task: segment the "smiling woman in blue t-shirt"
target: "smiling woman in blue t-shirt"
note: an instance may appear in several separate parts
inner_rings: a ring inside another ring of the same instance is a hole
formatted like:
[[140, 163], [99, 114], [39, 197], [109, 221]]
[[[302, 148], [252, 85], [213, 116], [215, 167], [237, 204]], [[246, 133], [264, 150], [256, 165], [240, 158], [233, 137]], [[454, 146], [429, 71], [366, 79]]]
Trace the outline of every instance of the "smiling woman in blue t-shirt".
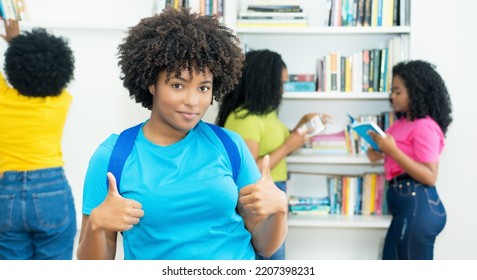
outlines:
[[118, 191], [114, 176], [108, 173], [109, 187], [106, 182], [109, 158], [118, 135], [113, 135], [100, 145], [91, 159], [85, 180], [83, 202], [83, 218], [78, 251], [78, 259], [114, 259], [118, 232], [122, 232], [126, 259], [255, 259], [257, 255], [270, 256], [284, 240], [287, 230], [287, 197], [276, 188], [270, 176], [268, 162], [264, 164], [261, 175], [245, 144], [238, 135], [230, 131], [225, 131], [237, 145], [240, 156], [240, 169], [235, 183], [232, 174], [231, 164], [224, 147], [215, 133], [201, 119], [214, 99], [219, 100], [223, 94], [230, 92], [238, 81], [243, 60], [243, 56], [233, 33], [214, 18], [190, 14], [188, 9], [180, 10], [168, 9], [159, 14], [142, 20], [132, 28], [119, 48], [119, 62], [123, 75], [123, 83], [135, 100], [152, 111], [150, 117], [141, 128], [123, 170], [121, 181], [121, 195]]

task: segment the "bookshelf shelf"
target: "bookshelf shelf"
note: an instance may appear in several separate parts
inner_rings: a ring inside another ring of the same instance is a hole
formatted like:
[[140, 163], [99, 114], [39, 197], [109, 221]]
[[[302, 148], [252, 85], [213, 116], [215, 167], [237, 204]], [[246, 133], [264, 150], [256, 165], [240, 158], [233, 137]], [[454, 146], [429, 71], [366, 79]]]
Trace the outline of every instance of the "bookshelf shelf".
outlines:
[[40, 27], [49, 29], [72, 30], [84, 30], [113, 31], [126, 31], [129, 26], [126, 24], [119, 24], [97, 23], [90, 23], [86, 22], [78, 23], [65, 23], [43, 22], [21, 21], [20, 24], [21, 28], [25, 28], [27, 29], [36, 27]]
[[[308, 154], [304, 153], [300, 154], [299, 153], [293, 154], [287, 157], [287, 163], [292, 164], [341, 164], [364, 165], [369, 165], [373, 164], [369, 160], [365, 155], [338, 154], [329, 154], [331, 155], [323, 154]], [[381, 163], [376, 163], [377, 165]]]
[[295, 34], [305, 34], [314, 35], [312, 34], [321, 35], [328, 34], [339, 35], [374, 34], [380, 35], [385, 34], [408, 34], [411, 32], [411, 28], [409, 26], [389, 27], [327, 27], [322, 27], [239, 27], [235, 28], [236, 33], [247, 34], [288, 34], [286, 35]]
[[337, 228], [375, 228], [386, 229], [389, 225], [391, 220], [391, 216], [387, 215], [377, 216], [373, 216], [355, 215], [351, 216], [337, 215], [323, 215], [325, 216], [302, 214], [296, 215], [289, 215], [288, 219], [288, 223], [290, 227], [318, 227]]
[[325, 92], [286, 92], [283, 96], [284, 99], [299, 99], [318, 100], [323, 99], [338, 100], [342, 99], [347, 100], [389, 100], [389, 93], [385, 92]]

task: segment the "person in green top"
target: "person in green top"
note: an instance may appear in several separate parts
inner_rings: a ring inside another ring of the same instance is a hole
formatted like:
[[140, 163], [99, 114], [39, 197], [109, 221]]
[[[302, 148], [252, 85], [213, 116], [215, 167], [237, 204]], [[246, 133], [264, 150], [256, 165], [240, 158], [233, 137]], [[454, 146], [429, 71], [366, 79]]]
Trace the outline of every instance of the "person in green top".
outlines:
[[[261, 168], [264, 155], [270, 155], [270, 161], [271, 175], [276, 185], [286, 193], [287, 169], [286, 156], [297, 149], [302, 148], [308, 139], [306, 131], [301, 133], [297, 129], [319, 113], [313, 113], [305, 114], [291, 132], [278, 117], [278, 109], [282, 100], [283, 84], [288, 81], [288, 74], [287, 67], [279, 53], [265, 49], [263, 50], [254, 50], [247, 53], [240, 83], [230, 94], [225, 95], [219, 104], [219, 109], [216, 124], [236, 132], [242, 136], [256, 161], [257, 165]], [[285, 248], [283, 244], [280, 249], [268, 259], [279, 260], [284, 259]], [[324, 122], [331, 116], [321, 114]]]

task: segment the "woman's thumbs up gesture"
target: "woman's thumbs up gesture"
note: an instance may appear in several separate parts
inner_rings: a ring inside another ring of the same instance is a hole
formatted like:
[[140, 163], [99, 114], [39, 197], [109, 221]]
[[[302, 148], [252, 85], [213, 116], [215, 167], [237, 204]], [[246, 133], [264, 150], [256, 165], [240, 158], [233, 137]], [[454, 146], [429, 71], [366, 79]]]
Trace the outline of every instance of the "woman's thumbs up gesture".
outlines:
[[268, 216], [275, 213], [287, 211], [287, 198], [285, 193], [278, 188], [276, 186], [271, 176], [269, 161], [269, 157], [267, 154], [263, 159], [261, 177], [257, 183], [246, 186], [241, 189], [239, 195], [239, 201], [243, 208], [245, 210], [257, 216]]

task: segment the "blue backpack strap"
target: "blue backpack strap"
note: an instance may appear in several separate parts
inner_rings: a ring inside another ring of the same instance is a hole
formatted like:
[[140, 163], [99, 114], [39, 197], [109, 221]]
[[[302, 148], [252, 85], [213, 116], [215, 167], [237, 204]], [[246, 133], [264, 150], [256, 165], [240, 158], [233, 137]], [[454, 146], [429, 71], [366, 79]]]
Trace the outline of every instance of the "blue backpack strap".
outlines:
[[225, 131], [220, 127], [216, 125], [210, 123], [206, 123], [216, 134], [221, 141], [226, 150], [227, 153], [232, 167], [232, 172], [234, 181], [236, 181], [240, 167], [240, 155], [236, 144], [235, 143]]
[[[120, 194], [120, 185], [121, 177], [124, 165], [128, 157], [131, 152], [135, 142], [135, 140], [143, 123], [137, 125], [127, 129], [120, 133], [112, 152], [108, 167], [108, 172], [111, 172], [115, 176], [117, 184], [118, 191]], [[237, 146], [226, 132], [220, 127], [210, 123], [206, 124], [211, 128], [221, 141], [226, 151], [232, 166], [232, 173], [234, 181], [236, 181], [240, 167], [240, 155]]]
[[115, 176], [118, 190], [120, 194], [120, 185], [121, 177], [124, 165], [128, 157], [131, 152], [135, 142], [135, 140], [143, 123], [137, 125], [129, 128], [121, 132], [113, 149], [110, 159], [108, 167], [108, 172], [110, 172]]

